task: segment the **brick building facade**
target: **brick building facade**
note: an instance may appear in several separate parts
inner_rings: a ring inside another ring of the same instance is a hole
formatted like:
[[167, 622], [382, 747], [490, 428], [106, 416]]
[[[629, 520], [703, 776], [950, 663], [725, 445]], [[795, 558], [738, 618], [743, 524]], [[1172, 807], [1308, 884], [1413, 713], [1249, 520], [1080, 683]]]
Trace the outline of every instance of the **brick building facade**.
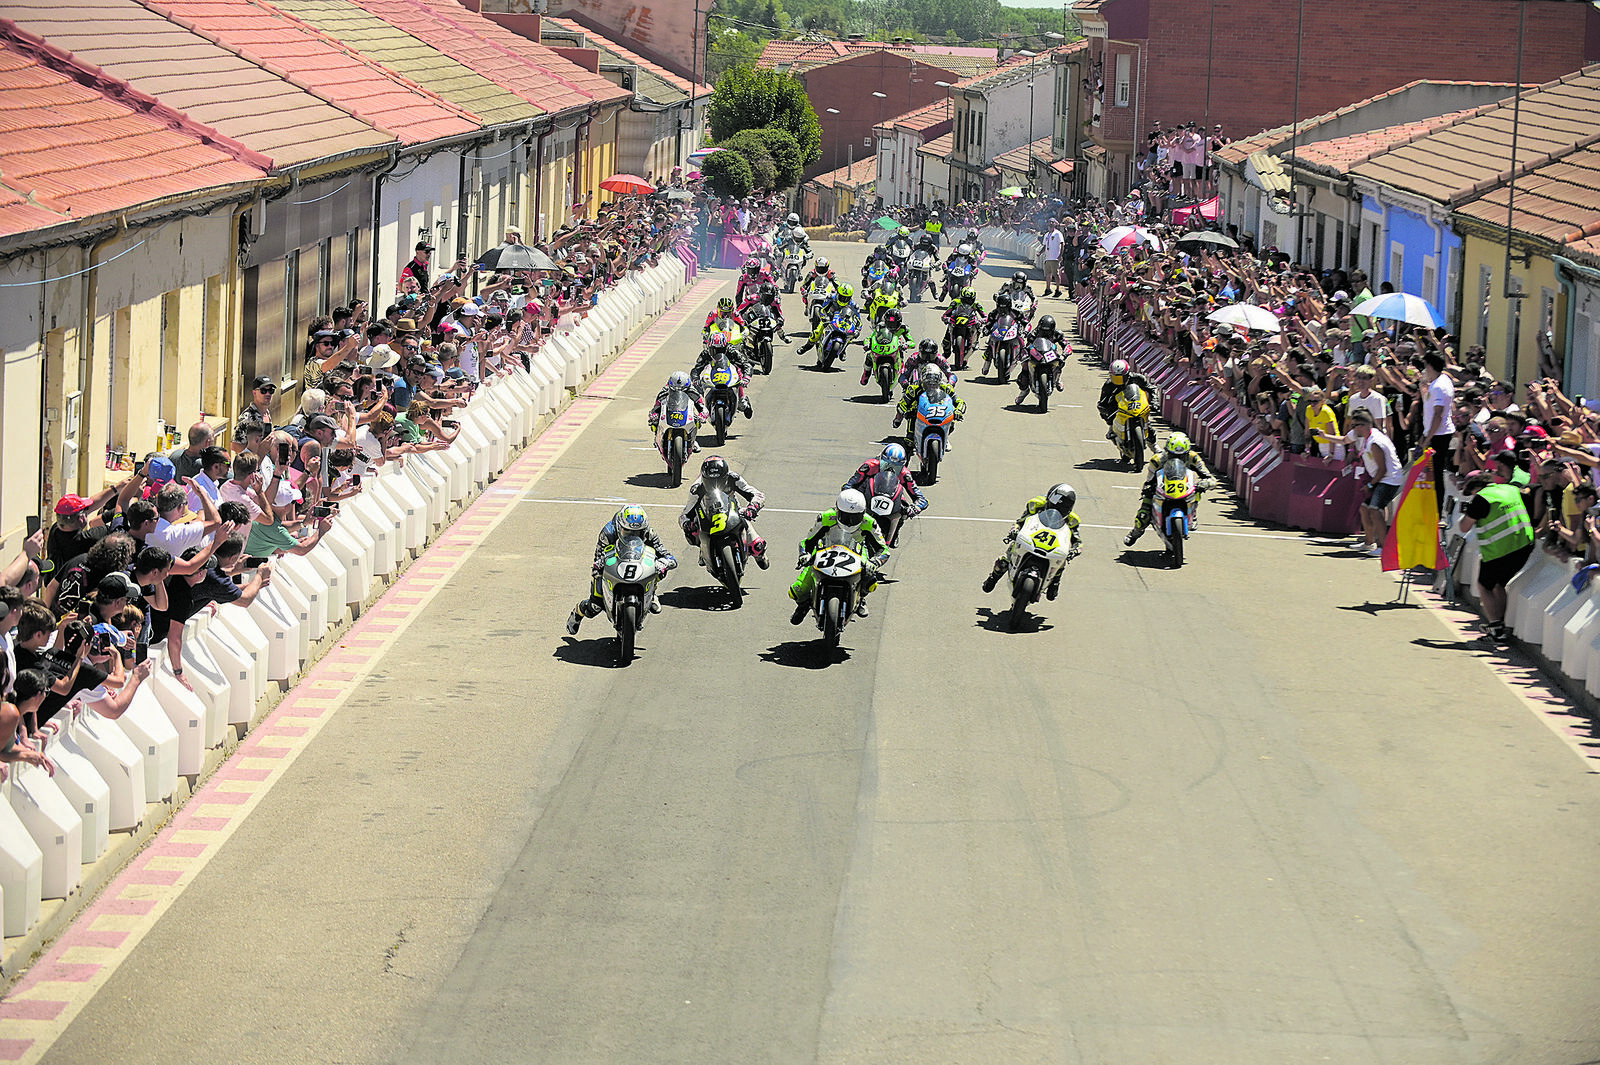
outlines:
[[1133, 155], [1154, 125], [1173, 126], [1192, 121], [1237, 137], [1324, 113], [1421, 78], [1511, 81], [1516, 77], [1519, 10], [1527, 16], [1521, 53], [1523, 84], [1544, 83], [1600, 58], [1600, 13], [1593, 5], [1540, 0], [1522, 4], [1491, 0], [1420, 0], [1404, 5], [1384, 0], [1343, 0], [1335, 5], [1273, 0], [1078, 0], [1072, 8], [1089, 40], [1089, 91], [1094, 100], [1085, 136], [1106, 152], [1105, 161], [1088, 185], [1097, 195], [1122, 196], [1129, 189]]

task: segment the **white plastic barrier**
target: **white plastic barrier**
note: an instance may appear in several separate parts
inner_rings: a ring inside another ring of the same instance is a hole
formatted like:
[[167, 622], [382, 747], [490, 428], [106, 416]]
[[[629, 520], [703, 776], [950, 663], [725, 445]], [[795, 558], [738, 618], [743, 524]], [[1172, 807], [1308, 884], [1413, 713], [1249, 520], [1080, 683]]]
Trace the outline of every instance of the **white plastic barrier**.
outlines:
[[408, 457], [403, 469], [424, 501], [425, 509], [424, 522], [429, 534], [446, 520], [451, 500], [448, 489], [450, 479], [447, 466], [439, 453], [424, 453]]
[[290, 580], [275, 574], [273, 580], [248, 609], [273, 642], [273, 648], [269, 658], [269, 680], [283, 682], [293, 676], [309, 655], [310, 640], [305, 630], [309, 612], [308, 605]]
[[208, 744], [208, 705], [198, 694], [187, 689], [165, 670], [156, 667], [146, 684], [151, 690], [178, 736], [177, 769], [179, 774], [190, 777], [196, 776], [203, 771], [205, 754]]
[[375, 575], [385, 575], [395, 572], [404, 557], [404, 550], [399, 537], [397, 524], [386, 512], [377, 496], [376, 480], [374, 479], [371, 489], [343, 502], [341, 508], [343, 514], [362, 524], [375, 546], [372, 561]]
[[365, 532], [359, 520], [341, 506], [341, 513], [332, 527], [324, 534], [315, 550], [307, 558], [322, 554], [336, 562], [343, 572], [344, 603], [357, 607], [364, 601], [375, 578], [371, 550], [371, 539]]
[[269, 661], [271, 640], [257, 623], [250, 609], [235, 604], [221, 605], [210, 623], [210, 630], [224, 630], [234, 644], [250, 656], [251, 695], [254, 702], [265, 695], [271, 679]]
[[378, 485], [388, 499], [401, 524], [402, 545], [405, 550], [415, 552], [423, 548], [431, 531], [429, 519], [429, 503], [404, 467], [418, 464], [419, 456], [407, 456], [402, 466], [389, 465], [378, 475]]
[[111, 831], [132, 830], [142, 822], [146, 808], [144, 759], [140, 751], [115, 724], [91, 712], [79, 712], [71, 724], [62, 728], [60, 735], [63, 747], [89, 760], [109, 789], [109, 826]]
[[8, 937], [25, 934], [39, 918], [42, 904], [43, 855], [9, 803], [0, 803], [0, 886], [4, 915], [4, 935]]
[[[203, 637], [204, 619], [198, 616], [186, 623], [183, 634], [182, 657], [185, 677], [194, 693], [206, 706], [205, 745], [208, 749], [225, 743], [231, 693], [229, 674], [230, 663], [219, 662]], [[159, 661], [155, 671], [164, 673], [177, 684], [170, 673], [167, 644], [163, 641], [151, 648], [151, 656]]]
[[196, 643], [205, 647], [225, 678], [227, 700], [222, 710], [224, 724], [247, 725], [252, 719], [256, 702], [254, 677], [256, 664], [249, 651], [241, 646], [225, 627], [208, 625], [201, 628]]
[[[1600, 636], [1600, 590], [1593, 583], [1580, 598], [1578, 608], [1565, 622], [1559, 647], [1559, 663], [1563, 671], [1575, 680], [1586, 681], [1586, 663], [1583, 651], [1596, 636]], [[1555, 645], [1547, 644], [1544, 652], [1553, 659], [1557, 658]]]
[[[143, 755], [144, 798], [147, 803], [160, 802], [175, 794], [178, 777], [179, 736], [151, 688], [141, 683], [127, 709], [113, 722]], [[87, 713], [94, 714], [92, 702]]]
[[1507, 585], [1507, 607], [1505, 623], [1525, 642], [1537, 643], [1543, 639], [1543, 611], [1545, 606], [1558, 595], [1562, 584], [1569, 575], [1567, 568], [1550, 556], [1536, 550], [1529, 562]]
[[[315, 550], [306, 556], [283, 555], [274, 560], [274, 584], [285, 577], [306, 602], [308, 619], [306, 630], [308, 640], [318, 640], [345, 606], [342, 594], [336, 594], [318, 568], [315, 557], [319, 553]], [[330, 606], [334, 614], [330, 618]]]
[[86, 864], [98, 860], [106, 851], [109, 845], [110, 818], [109, 813], [110, 789], [91, 762], [80, 753], [69, 749], [62, 743], [56, 729], [49, 729], [50, 735], [46, 742], [45, 753], [56, 765], [55, 783], [77, 812], [81, 820], [82, 862]]
[[1576, 564], [1566, 567], [1568, 580], [1563, 581], [1557, 595], [1545, 606], [1540, 644], [1547, 658], [1558, 661], [1562, 652], [1563, 632], [1566, 624], [1579, 610], [1589, 597], [1587, 591], [1580, 593], [1572, 587], [1570, 578], [1576, 568]]
[[65, 796], [46, 770], [18, 763], [13, 766], [9, 799], [11, 808], [41, 853], [40, 888], [42, 898], [65, 899], [82, 884], [83, 822], [73, 803]]

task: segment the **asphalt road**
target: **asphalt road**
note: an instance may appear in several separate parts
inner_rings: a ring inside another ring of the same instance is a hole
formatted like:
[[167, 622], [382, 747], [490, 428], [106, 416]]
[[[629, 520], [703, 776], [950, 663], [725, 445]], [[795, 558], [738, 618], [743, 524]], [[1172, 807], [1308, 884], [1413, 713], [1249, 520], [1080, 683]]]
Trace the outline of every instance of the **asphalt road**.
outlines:
[[[723, 453], [768, 495], [774, 569], [751, 572], [745, 609], [732, 613], [687, 553], [629, 668], [615, 670], [603, 617], [569, 640], [562, 621], [585, 586], [594, 535], [620, 497], [643, 503], [674, 544], [681, 493], [667, 490], [643, 423], [654, 390], [695, 354], [689, 328], [618, 396], [390, 649], [381, 665], [56, 1044], [46, 1062], [436, 1063], [937, 1065], [974, 1062], [1216, 1065], [1529, 1063], [1569, 1065], [1600, 1060], [1600, 793], [1583, 763], [1427, 608], [1388, 609], [1395, 587], [1370, 561], [1311, 538], [1252, 525], [1224, 499], [1207, 503], [1184, 570], [1160, 569], [1152, 535], [1131, 552], [1120, 545], [1138, 498], [1091, 409], [1101, 375], [1076, 360], [1049, 415], [1008, 410], [1014, 390], [964, 381], [969, 411], [927, 514], [909, 525], [869, 619], [849, 625], [840, 662], [823, 660], [814, 628], [788, 625], [791, 546], [887, 434], [889, 415], [849, 373], [814, 374], [784, 349]], [[1022, 501], [1063, 479], [1077, 486], [1087, 549], [1026, 632], [1002, 631], [1003, 596], [978, 587]], [[822, 246], [853, 275], [862, 246]], [[913, 331], [932, 334], [936, 311], [917, 308]]]

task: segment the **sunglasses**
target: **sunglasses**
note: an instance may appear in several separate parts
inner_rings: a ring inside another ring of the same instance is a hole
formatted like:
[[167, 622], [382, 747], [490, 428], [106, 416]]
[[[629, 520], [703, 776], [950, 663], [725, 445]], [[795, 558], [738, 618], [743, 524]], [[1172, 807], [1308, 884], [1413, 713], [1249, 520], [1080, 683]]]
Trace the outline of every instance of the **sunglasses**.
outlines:
[[259, 387], [254, 390], [262, 393], [271, 394], [275, 393], [277, 390], [276, 386], [267, 386]]

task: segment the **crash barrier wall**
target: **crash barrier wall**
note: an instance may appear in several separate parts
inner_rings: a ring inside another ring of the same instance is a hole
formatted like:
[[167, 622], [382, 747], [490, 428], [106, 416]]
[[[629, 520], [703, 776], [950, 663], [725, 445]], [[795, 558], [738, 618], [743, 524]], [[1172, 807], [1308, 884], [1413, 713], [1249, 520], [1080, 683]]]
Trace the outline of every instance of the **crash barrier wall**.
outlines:
[[509, 461], [548, 416], [646, 321], [669, 307], [687, 287], [688, 264], [677, 256], [664, 256], [656, 266], [635, 270], [601, 293], [586, 317], [565, 317], [527, 367], [485, 383], [457, 416], [462, 432], [447, 450], [411, 455], [366, 480], [362, 493], [344, 503], [331, 528], [311, 553], [275, 559], [272, 580], [250, 606], [225, 605], [192, 618], [185, 627], [181, 655], [188, 689], [172, 674], [165, 640], [149, 649], [154, 671], [117, 721], [83, 708], [47, 723], [46, 752], [58, 767], [54, 777], [41, 769], [14, 763], [0, 784], [0, 894], [4, 937], [25, 936], [39, 920], [45, 899], [82, 900], [85, 870], [108, 853], [118, 833], [130, 833], [180, 799], [180, 777], [191, 785], [224, 746], [266, 711], [268, 689], [288, 690], [320, 651], [319, 640], [360, 611]]

